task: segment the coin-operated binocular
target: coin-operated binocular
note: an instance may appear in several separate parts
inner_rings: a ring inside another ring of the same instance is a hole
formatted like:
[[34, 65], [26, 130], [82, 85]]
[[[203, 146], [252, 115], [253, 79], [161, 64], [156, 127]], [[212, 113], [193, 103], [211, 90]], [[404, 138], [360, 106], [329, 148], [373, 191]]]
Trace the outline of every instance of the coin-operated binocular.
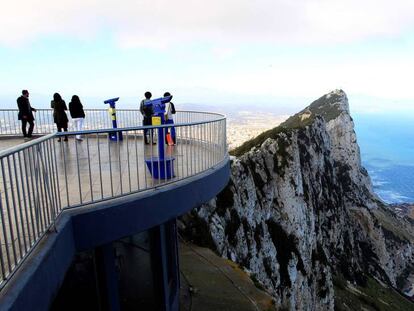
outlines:
[[152, 121], [152, 125], [160, 125], [165, 123], [165, 117], [164, 119], [166, 103], [170, 102], [172, 98], [172, 96], [168, 96], [166, 97], [159, 98], [152, 100], [146, 100], [144, 103], [145, 106], [152, 106], [153, 114]]
[[[154, 157], [146, 158], [145, 161], [150, 172], [155, 179], [169, 179], [174, 177], [174, 167], [173, 162], [176, 158], [169, 156], [165, 156], [165, 133], [167, 129], [166, 127], [160, 127], [157, 129], [158, 135], [158, 157]], [[165, 97], [159, 98], [152, 100], [145, 100], [144, 105], [148, 106], [152, 106], [153, 113], [152, 122], [152, 126], [160, 126], [165, 124], [165, 104], [171, 101], [172, 96]]]
[[[109, 105], [108, 112], [110, 116], [112, 121], [112, 125], [115, 130], [117, 128], [116, 109], [115, 104], [119, 99], [119, 97], [118, 97], [116, 98], [109, 99], [104, 101], [104, 103]], [[113, 141], [123, 141], [122, 132], [113, 132], [109, 134], [109, 139]]]

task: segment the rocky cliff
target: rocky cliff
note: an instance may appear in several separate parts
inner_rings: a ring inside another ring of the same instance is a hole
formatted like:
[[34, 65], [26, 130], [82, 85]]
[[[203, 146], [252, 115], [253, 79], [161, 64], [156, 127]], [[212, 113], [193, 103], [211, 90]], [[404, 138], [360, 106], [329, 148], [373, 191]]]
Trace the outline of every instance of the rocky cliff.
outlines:
[[211, 203], [199, 208], [183, 218], [187, 230], [195, 240], [214, 249], [220, 255], [228, 258], [245, 268], [257, 282], [261, 284], [274, 296], [276, 307], [294, 310], [334, 310], [335, 278], [341, 277], [353, 284], [364, 285], [370, 277], [396, 288], [400, 285], [399, 280], [412, 268], [414, 261], [414, 226], [408, 219], [397, 216], [373, 194], [369, 176], [362, 166], [359, 149], [346, 95], [342, 90], [337, 90], [322, 97], [278, 127], [264, 133], [233, 151], [230, 183]]

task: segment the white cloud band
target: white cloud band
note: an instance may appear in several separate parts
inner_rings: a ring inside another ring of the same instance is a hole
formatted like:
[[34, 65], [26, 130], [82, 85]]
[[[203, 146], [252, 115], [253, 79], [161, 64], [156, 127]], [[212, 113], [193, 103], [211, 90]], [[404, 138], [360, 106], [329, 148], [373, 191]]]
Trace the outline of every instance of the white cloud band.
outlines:
[[247, 0], [205, 1], [131, 0], [118, 1], [110, 0], [64, 0], [56, 1], [21, 0], [8, 2], [2, 5], [2, 18], [0, 30], [0, 45], [14, 45], [45, 36], [56, 34], [64, 34], [76, 37], [90, 36], [102, 31], [111, 31], [122, 46], [132, 46], [163, 47], [171, 44], [197, 40], [213, 42], [260, 42], [305, 44], [309, 43], [348, 42], [373, 37], [399, 34], [412, 28], [414, 24], [414, 1], [405, 0], [388, 1], [384, 0], [347, 0], [315, 0], [311, 1], [301, 0], [261, 0], [255, 1]]

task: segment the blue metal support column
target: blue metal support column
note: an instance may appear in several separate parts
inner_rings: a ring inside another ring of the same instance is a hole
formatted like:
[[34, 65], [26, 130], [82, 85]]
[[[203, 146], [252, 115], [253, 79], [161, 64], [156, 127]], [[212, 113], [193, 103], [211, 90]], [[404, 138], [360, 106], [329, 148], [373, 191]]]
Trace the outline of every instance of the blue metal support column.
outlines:
[[114, 250], [111, 242], [110, 243], [99, 247], [95, 249], [95, 270], [97, 286], [98, 296], [101, 311], [120, 311], [119, 291], [116, 271], [115, 266], [115, 261]]
[[[177, 220], [175, 219], [167, 223], [170, 229], [169, 234], [172, 241], [171, 249], [170, 249], [173, 262], [170, 273], [174, 281], [172, 286], [174, 286], [169, 290], [175, 295], [174, 299], [171, 299], [171, 305], [173, 310], [179, 310], [180, 286], [180, 271], [179, 260], [178, 243], [178, 239]], [[170, 298], [174, 298], [171, 295]]]
[[151, 236], [150, 240], [151, 250], [151, 264], [153, 272], [154, 280], [154, 289], [155, 293], [159, 295], [160, 299], [159, 311], [170, 311], [168, 301], [169, 291], [168, 287], [167, 264], [166, 257], [165, 236], [164, 232], [165, 232], [164, 226], [162, 223], [160, 226], [153, 228], [150, 232]]
[[[172, 294], [169, 282], [168, 268], [169, 262], [167, 261], [172, 259], [168, 255], [168, 242], [166, 238], [166, 224], [162, 224], [155, 228], [151, 229], [151, 255], [152, 267], [154, 278], [155, 293], [159, 295], [160, 299], [160, 303], [159, 308], [160, 311], [178, 311], [178, 305], [172, 304], [171, 298], [171, 294]], [[173, 294], [177, 295], [179, 292]], [[174, 302], [177, 299], [173, 299]]]

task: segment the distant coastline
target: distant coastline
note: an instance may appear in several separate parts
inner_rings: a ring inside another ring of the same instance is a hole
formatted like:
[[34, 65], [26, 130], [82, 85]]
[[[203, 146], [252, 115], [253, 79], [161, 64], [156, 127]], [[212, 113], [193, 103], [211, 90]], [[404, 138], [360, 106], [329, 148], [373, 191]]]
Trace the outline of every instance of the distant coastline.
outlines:
[[372, 180], [375, 192], [387, 203], [414, 203], [414, 116], [376, 114], [370, 115], [355, 115], [354, 120], [363, 164], [368, 171]]

